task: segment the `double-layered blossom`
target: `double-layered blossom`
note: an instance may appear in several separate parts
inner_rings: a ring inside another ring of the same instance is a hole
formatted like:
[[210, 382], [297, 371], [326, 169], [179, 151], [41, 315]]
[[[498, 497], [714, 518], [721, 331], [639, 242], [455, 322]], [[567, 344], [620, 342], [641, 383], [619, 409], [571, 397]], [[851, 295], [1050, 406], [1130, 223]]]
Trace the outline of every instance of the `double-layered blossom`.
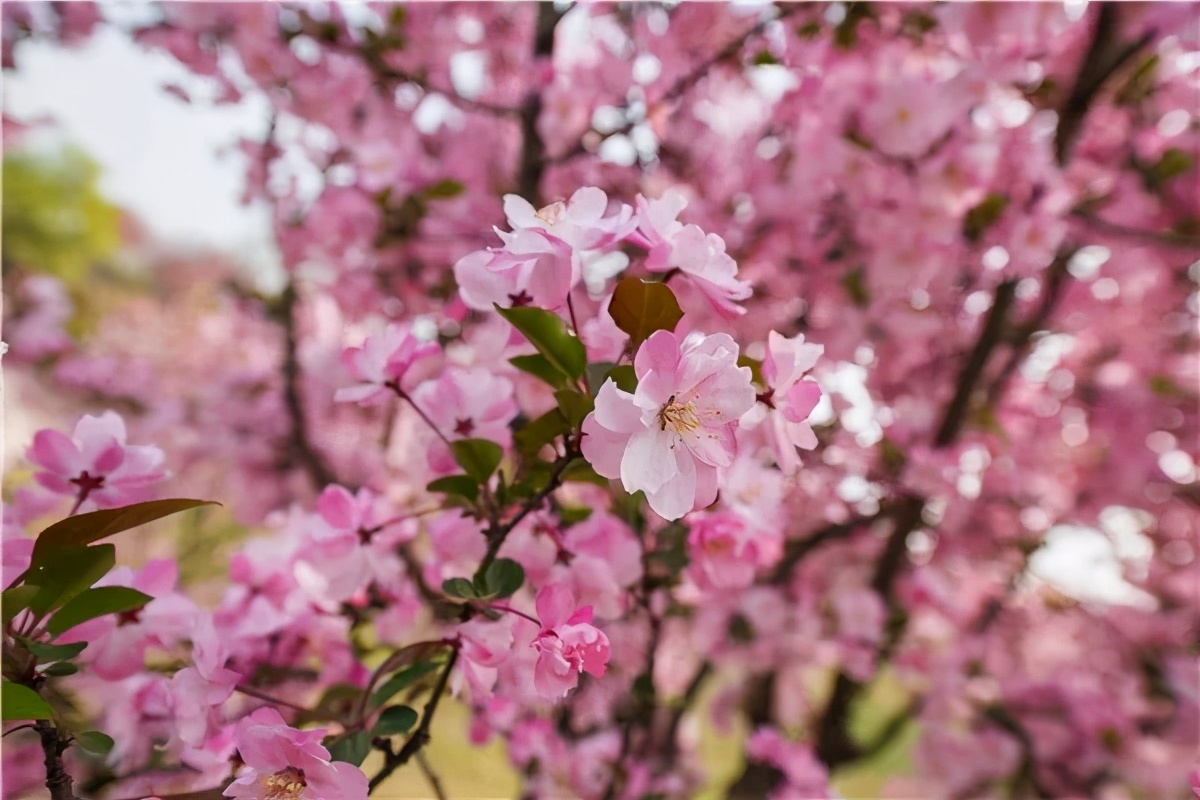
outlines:
[[97, 417], [85, 414], [77, 423], [70, 438], [54, 429], [44, 429], [37, 432], [26, 454], [27, 459], [36, 467], [35, 478], [42, 486], [56, 493], [76, 497], [80, 503], [88, 499], [100, 507], [114, 507], [143, 499], [144, 488], [165, 478], [163, 450], [153, 445], [138, 446], [126, 444], [126, 429], [123, 419], [114, 411], [107, 411]]
[[772, 330], [768, 335], [767, 354], [762, 365], [762, 374], [768, 390], [758, 398], [767, 410], [766, 433], [780, 468], [786, 473], [793, 473], [800, 463], [795, 448], [812, 449], [818, 444], [808, 419], [820, 400], [823, 392], [815, 381], [805, 379], [805, 374], [814, 367], [824, 351], [824, 345], [806, 342], [803, 333], [789, 339]]
[[716, 234], [704, 232], [699, 226], [680, 223], [676, 217], [686, 206], [686, 200], [679, 192], [669, 191], [657, 200], [649, 200], [639, 195], [637, 202], [637, 240], [650, 249], [645, 264], [648, 270], [656, 272], [678, 271], [699, 290], [721, 315], [730, 318], [745, 314], [745, 309], [737, 303], [750, 297], [752, 290], [748, 283], [737, 278], [737, 263], [727, 254], [724, 240]]
[[631, 207], [622, 204], [611, 214], [607, 195], [596, 187], [585, 187], [576, 191], [568, 202], [557, 201], [538, 210], [518, 195], [505, 195], [504, 210], [513, 232], [495, 231], [504, 243], [502, 247], [475, 251], [461, 258], [453, 269], [463, 302], [477, 310], [491, 310], [494, 304], [506, 307], [533, 305], [541, 308], [556, 309], [564, 304], [570, 292], [586, 274], [590, 286], [624, 269], [628, 262], [621, 254], [600, 252], [627, 237], [636, 225]]
[[565, 586], [550, 584], [540, 588], [536, 598], [536, 606], [541, 628], [532, 645], [539, 652], [534, 673], [534, 685], [539, 694], [548, 699], [560, 699], [576, 686], [580, 672], [586, 672], [597, 677], [604, 676], [610, 656], [610, 645], [607, 636], [592, 624], [593, 615], [591, 606], [577, 607], [574, 595]]
[[237, 722], [235, 736], [238, 752], [247, 770], [224, 791], [224, 795], [242, 800], [355, 800], [368, 797], [368, 782], [366, 776], [360, 769], [346, 762], [332, 762], [329, 751], [321, 744], [325, 731], [320, 729], [303, 731], [287, 726], [279, 712], [269, 706], [258, 709]]
[[366, 403], [390, 392], [389, 384], [398, 386], [408, 371], [416, 361], [436, 354], [440, 350], [436, 342], [424, 342], [415, 337], [407, 326], [391, 324], [382, 332], [368, 337], [361, 346], [345, 348], [341, 355], [341, 359], [353, 378], [360, 382], [352, 386], [338, 389], [334, 398], [340, 402]]
[[584, 421], [583, 454], [601, 476], [620, 479], [627, 492], [643, 491], [652, 509], [666, 519], [675, 520], [690, 511], [710, 505], [717, 497], [717, 469], [731, 465], [736, 453], [735, 429], [741, 416], [755, 404], [750, 368], [737, 366], [738, 346], [728, 334], [692, 334], [681, 341], [673, 332], [662, 330], [650, 336], [638, 351], [634, 365], [639, 384], [633, 394], [620, 389], [611, 380], [603, 384], [596, 398], [595, 409]]

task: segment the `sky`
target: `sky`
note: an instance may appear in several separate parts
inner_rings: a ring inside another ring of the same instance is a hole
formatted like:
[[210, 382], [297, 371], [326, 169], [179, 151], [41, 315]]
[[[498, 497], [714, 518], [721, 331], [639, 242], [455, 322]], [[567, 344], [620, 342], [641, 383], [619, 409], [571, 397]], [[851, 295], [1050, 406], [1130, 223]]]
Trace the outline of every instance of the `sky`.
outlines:
[[243, 206], [239, 200], [244, 172], [244, 156], [233, 147], [241, 137], [263, 138], [267, 123], [267, 107], [262, 98], [251, 96], [236, 104], [187, 103], [162, 88], [170, 82], [201, 90], [196, 78], [168, 55], [146, 52], [121, 31], [102, 25], [86, 45], [69, 50], [45, 41], [26, 41], [17, 46], [17, 69], [6, 72], [3, 89], [5, 114], [23, 123], [49, 116], [54, 122], [46, 133], [31, 137], [30, 144], [45, 146], [62, 140], [85, 149], [102, 167], [101, 192], [109, 199], [141, 219], [156, 240], [181, 247], [227, 251], [254, 268], [275, 269], [279, 258], [271, 240], [269, 218], [265, 206]]

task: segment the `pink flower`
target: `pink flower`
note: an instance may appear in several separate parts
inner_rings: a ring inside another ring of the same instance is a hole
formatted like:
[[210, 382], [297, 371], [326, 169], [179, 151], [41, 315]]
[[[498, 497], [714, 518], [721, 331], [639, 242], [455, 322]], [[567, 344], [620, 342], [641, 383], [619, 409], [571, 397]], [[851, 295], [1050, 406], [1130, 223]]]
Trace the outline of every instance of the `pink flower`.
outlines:
[[353, 377], [361, 382], [354, 386], [339, 389], [335, 395], [335, 401], [365, 403], [389, 392], [388, 384], [398, 384], [416, 361], [438, 353], [440, 347], [434, 342], [422, 342], [415, 338], [407, 327], [393, 324], [388, 326], [384, 332], [368, 337], [361, 346], [346, 348], [340, 357]]
[[[508, 448], [512, 438], [508, 423], [516, 416], [518, 409], [510, 381], [482, 368], [464, 369], [451, 367], [438, 380], [425, 382], [411, 394], [413, 402], [421, 408], [442, 434], [451, 441], [472, 438], [487, 439]], [[445, 474], [459, 469], [448, 448], [439, 438], [430, 444], [429, 465], [436, 472]]]
[[238, 752], [248, 770], [225, 789], [224, 796], [260, 800], [351, 800], [368, 797], [368, 782], [364, 773], [353, 765], [343, 762], [331, 762], [329, 752], [321, 743], [325, 730], [301, 731], [287, 726], [278, 711], [269, 707], [258, 709], [237, 723], [235, 736]]
[[76, 425], [71, 438], [55, 430], [45, 429], [37, 432], [26, 456], [38, 469], [34, 478], [44, 487], [54, 492], [92, 501], [99, 507], [113, 507], [143, 499], [143, 488], [165, 478], [163, 451], [155, 446], [126, 446], [126, 430], [122, 418], [114, 411], [107, 411], [99, 417], [84, 415]]
[[817, 439], [807, 420], [823, 395], [820, 388], [814, 381], [803, 380], [804, 374], [814, 366], [824, 351], [824, 345], [805, 342], [803, 333], [789, 339], [772, 330], [768, 336], [768, 352], [761, 369], [769, 391], [758, 398], [769, 410], [766, 431], [780, 467], [786, 473], [793, 473], [800, 463], [794, 448], [813, 449], [817, 444]]
[[582, 262], [568, 243], [539, 229], [518, 229], [512, 234], [497, 233], [506, 240], [503, 247], [476, 251], [463, 257], [455, 264], [454, 273], [462, 300], [469, 307], [478, 310], [491, 311], [495, 303], [505, 308], [532, 305], [540, 308], [554, 309], [564, 305], [568, 294], [582, 276]]
[[532, 644], [539, 653], [534, 675], [535, 689], [545, 698], [555, 700], [563, 697], [577, 685], [579, 673], [586, 672], [597, 677], [603, 676], [610, 657], [610, 647], [608, 637], [592, 624], [592, 610], [590, 606], [576, 608], [575, 599], [570, 590], [561, 585], [552, 584], [541, 587], [536, 598], [536, 607], [542, 629]]
[[660, 199], [651, 201], [639, 195], [637, 220], [639, 238], [650, 250], [646, 262], [646, 269], [656, 272], [678, 271], [698, 288], [721, 315], [731, 318], [746, 312], [737, 302], [749, 298], [752, 292], [750, 285], [737, 279], [737, 263], [726, 253], [724, 240], [716, 234], [706, 233], [696, 225], [684, 225], [675, 219], [687, 202], [678, 192], [668, 192]]
[[614, 214], [608, 215], [609, 202], [606, 193], [595, 187], [582, 187], [565, 203], [561, 200], [537, 210], [525, 199], [513, 194], [504, 196], [504, 210], [512, 230], [541, 230], [567, 243], [573, 248], [580, 251], [605, 247], [623, 239], [631, 233], [636, 225], [632, 208], [621, 203]]
[[730, 511], [719, 511], [689, 518], [688, 546], [690, 557], [688, 572], [694, 582], [703, 588], [723, 590], [744, 588], [752, 584], [757, 569], [775, 562], [780, 552], [778, 537], [773, 538], [753, 528], [737, 513]]
[[584, 421], [583, 454], [601, 476], [620, 479], [627, 492], [644, 491], [652, 509], [666, 519], [675, 520], [692, 510], [710, 505], [717, 496], [717, 468], [730, 466], [737, 450], [734, 435], [740, 417], [755, 404], [750, 369], [737, 366], [738, 347], [731, 337], [723, 333], [707, 336], [692, 334], [681, 342], [671, 331], [657, 331], [642, 345], [634, 361], [639, 383], [633, 395], [620, 389], [610, 380], [601, 387], [594, 410]]

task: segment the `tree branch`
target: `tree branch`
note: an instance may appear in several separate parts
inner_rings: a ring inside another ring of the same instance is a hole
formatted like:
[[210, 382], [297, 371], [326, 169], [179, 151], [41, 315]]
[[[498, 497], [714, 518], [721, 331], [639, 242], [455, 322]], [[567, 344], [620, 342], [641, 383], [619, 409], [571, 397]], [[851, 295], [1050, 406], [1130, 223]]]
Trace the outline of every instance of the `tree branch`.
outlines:
[[456, 646], [452, 651], [424, 708], [421, 720], [416, 730], [406, 741], [398, 752], [393, 752], [389, 749], [384, 752], [385, 760], [379, 771], [369, 780], [369, 792], [374, 791], [394, 772], [415, 756], [431, 739], [430, 728], [440, 700], [445, 691], [449, 678], [459, 656], [459, 650]]
[[311, 442], [308, 435], [306, 416], [301, 395], [300, 383], [301, 373], [297, 356], [298, 336], [295, 315], [298, 298], [294, 284], [289, 282], [280, 299], [277, 314], [284, 330], [284, 358], [282, 368], [284, 384], [284, 401], [290, 422], [291, 432], [289, 450], [293, 457], [304, 469], [318, 491], [330, 484], [336, 483], [336, 477]]
[[33, 726], [40, 738], [43, 752], [46, 775], [45, 784], [52, 800], [79, 800], [73, 791], [73, 780], [63, 765], [62, 755], [70, 747], [70, 739], [64, 737], [50, 720], [37, 720]]

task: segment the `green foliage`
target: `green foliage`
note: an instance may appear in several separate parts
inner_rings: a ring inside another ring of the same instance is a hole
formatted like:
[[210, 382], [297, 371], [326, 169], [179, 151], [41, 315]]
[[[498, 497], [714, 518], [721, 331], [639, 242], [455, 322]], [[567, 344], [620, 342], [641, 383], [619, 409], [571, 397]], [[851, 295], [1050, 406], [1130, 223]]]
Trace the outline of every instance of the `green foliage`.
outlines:
[[385, 737], [405, 733], [417, 723], [418, 713], [410, 707], [401, 705], [387, 708], [381, 714], [372, 731], [372, 736]]
[[971, 242], [978, 242], [986, 231], [998, 221], [1008, 206], [1009, 200], [1008, 196], [993, 192], [977, 205], [966, 212], [963, 222], [963, 235]]
[[98, 755], [105, 755], [114, 747], [114, 740], [104, 733], [97, 731], [86, 731], [75, 736], [75, 742], [85, 751]]
[[563, 321], [553, 313], [532, 307], [504, 308], [496, 306], [498, 312], [524, 335], [553, 368], [566, 379], [576, 381], [583, 376], [587, 365], [586, 351], [582, 342], [568, 331]]
[[428, 484], [426, 488], [428, 492], [459, 496], [473, 503], [478, 497], [479, 487], [478, 482], [467, 475], [453, 475], [437, 479]]
[[40, 588], [29, 605], [36, 614], [42, 615], [63, 605], [92, 586], [97, 581], [111, 570], [115, 563], [115, 548], [111, 543], [87, 547], [79, 547], [53, 551], [25, 573], [25, 582]]
[[475, 588], [471, 581], [465, 578], [459, 577], [447, 579], [443, 581], [442, 588], [443, 593], [449, 596], [464, 599], [476, 599], [477, 596]]
[[36, 539], [31, 560], [30, 572], [46, 563], [46, 558], [55, 552], [67, 548], [79, 548], [107, 537], [183, 511], [205, 505], [220, 505], [209, 501], [186, 499], [163, 499], [71, 516], [48, 527]]
[[135, 589], [119, 586], [93, 588], [83, 592], [62, 607], [50, 621], [47, 627], [49, 632], [56, 636], [79, 624], [98, 617], [113, 614], [117, 614], [141, 608], [154, 598]]
[[0, 246], [6, 267], [12, 263], [26, 270], [50, 274], [69, 284], [78, 284], [86, 275], [92, 265], [110, 258], [121, 243], [119, 210], [101, 197], [98, 188], [99, 168], [82, 150], [65, 148], [59, 152], [49, 155], [20, 152], [7, 154], [4, 159], [2, 180], [4, 189]]
[[497, 443], [482, 439], [465, 439], [450, 443], [450, 448], [456, 461], [463, 469], [467, 476], [479, 484], [485, 484], [498, 467], [503, 457], [503, 449]]
[[394, 696], [408, 687], [424, 676], [434, 671], [439, 665], [431, 661], [420, 661], [396, 672], [373, 693], [370, 701], [372, 708], [377, 708], [383, 705]]
[[553, 365], [545, 356], [538, 354], [531, 354], [514, 357], [508, 360], [513, 366], [538, 378], [555, 388], [564, 388], [568, 382], [566, 376]]
[[630, 336], [630, 346], [635, 349], [657, 330], [673, 330], [683, 315], [675, 295], [665, 283], [657, 282], [653, 283], [634, 278], [623, 278], [616, 286], [608, 311], [618, 328]]
[[4, 680], [0, 685], [0, 717], [4, 721], [49, 719], [53, 718], [53, 710], [33, 689]]
[[511, 596], [524, 585], [525, 575], [523, 567], [516, 561], [506, 558], [498, 558], [489, 565], [476, 587], [482, 597], [506, 598]]
[[326, 741], [326, 746], [330, 752], [331, 760], [345, 762], [358, 766], [365, 760], [371, 749], [371, 733], [367, 731], [351, 732]]

